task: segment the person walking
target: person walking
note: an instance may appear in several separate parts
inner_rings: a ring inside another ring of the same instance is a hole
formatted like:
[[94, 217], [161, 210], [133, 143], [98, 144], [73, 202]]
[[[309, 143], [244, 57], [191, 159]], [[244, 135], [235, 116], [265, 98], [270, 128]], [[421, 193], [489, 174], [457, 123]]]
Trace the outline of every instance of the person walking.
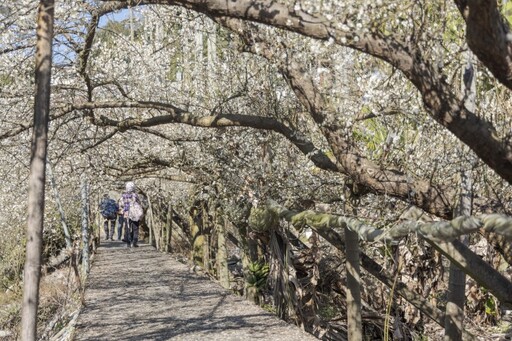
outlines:
[[110, 198], [108, 193], [104, 194], [99, 206], [100, 213], [104, 219], [104, 224], [105, 240], [113, 240], [113, 236], [116, 224], [117, 212], [119, 209], [118, 205], [114, 199]]
[[127, 244], [127, 247], [138, 247], [138, 243], [139, 225], [141, 218], [142, 220], [143, 212], [140, 199], [138, 195], [135, 191], [136, 188], [134, 182], [127, 182], [125, 187], [125, 191], [122, 195], [121, 199], [123, 203], [123, 217], [125, 229], [125, 233], [124, 240]]
[[117, 213], [118, 217], [118, 230], [117, 239], [119, 242], [122, 238], [123, 232], [125, 228], [125, 222], [126, 222], [124, 218], [124, 205], [122, 197], [118, 200], [118, 206], [119, 208]]

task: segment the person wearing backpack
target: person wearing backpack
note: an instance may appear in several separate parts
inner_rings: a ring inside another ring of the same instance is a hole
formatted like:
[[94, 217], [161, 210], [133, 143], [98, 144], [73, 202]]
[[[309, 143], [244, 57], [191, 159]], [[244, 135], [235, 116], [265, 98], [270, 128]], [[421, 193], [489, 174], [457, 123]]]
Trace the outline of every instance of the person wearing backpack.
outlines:
[[127, 247], [138, 247], [138, 242], [139, 224], [141, 219], [143, 215], [143, 211], [140, 199], [138, 195], [135, 191], [135, 184], [132, 182], [127, 182], [125, 187], [125, 191], [122, 195], [121, 199], [123, 203], [123, 215], [125, 222], [124, 224], [125, 228], [125, 235], [124, 240], [127, 244]]
[[113, 240], [113, 236], [116, 224], [117, 212], [119, 209], [118, 205], [115, 200], [109, 197], [109, 194], [104, 194], [104, 195], [100, 203], [99, 208], [100, 212], [104, 219], [104, 229], [106, 237], [106, 240]]
[[[123, 232], [125, 228], [124, 209], [124, 205], [122, 197], [118, 200], [118, 205], [119, 209], [117, 213], [118, 217], [118, 233], [117, 240], [121, 240]], [[125, 241], [124, 238], [123, 241]]]

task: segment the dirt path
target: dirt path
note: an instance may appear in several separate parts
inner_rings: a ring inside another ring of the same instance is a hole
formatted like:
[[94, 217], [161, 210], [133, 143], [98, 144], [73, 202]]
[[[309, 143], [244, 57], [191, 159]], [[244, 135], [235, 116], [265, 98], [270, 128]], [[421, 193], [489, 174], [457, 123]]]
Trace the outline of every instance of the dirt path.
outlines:
[[93, 262], [85, 295], [86, 306], [79, 315], [74, 334], [74, 340], [243, 340], [261, 339], [270, 340], [318, 340], [313, 336], [304, 332], [298, 328], [288, 324], [249, 302], [226, 291], [216, 283], [191, 271], [189, 267], [172, 259], [170, 255], [157, 252], [152, 247], [143, 244], [138, 248], [126, 248], [122, 242], [103, 242]]

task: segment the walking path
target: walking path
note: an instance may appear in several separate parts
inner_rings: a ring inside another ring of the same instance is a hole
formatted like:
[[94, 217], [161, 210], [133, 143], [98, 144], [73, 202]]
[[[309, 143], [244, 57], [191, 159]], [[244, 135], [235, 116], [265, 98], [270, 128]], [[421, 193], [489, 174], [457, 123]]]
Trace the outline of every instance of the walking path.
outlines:
[[256, 339], [273, 340], [318, 340], [313, 336], [304, 332], [297, 327], [288, 324], [253, 304], [232, 294], [216, 283], [191, 271], [188, 266], [172, 259], [170, 255], [155, 251], [153, 247], [143, 244], [138, 248], [126, 248], [123, 242], [104, 242], [98, 249], [90, 273], [85, 293], [85, 306], [78, 318], [74, 333], [74, 340], [122, 340], [126, 341], [153, 340], [252, 340]]

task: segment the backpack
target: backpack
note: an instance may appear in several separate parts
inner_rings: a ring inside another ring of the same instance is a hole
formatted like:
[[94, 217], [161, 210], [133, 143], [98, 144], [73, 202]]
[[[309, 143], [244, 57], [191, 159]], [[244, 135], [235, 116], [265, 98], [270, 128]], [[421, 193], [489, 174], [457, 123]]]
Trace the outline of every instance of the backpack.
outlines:
[[118, 205], [115, 200], [111, 199], [106, 199], [101, 202], [100, 207], [100, 212], [102, 216], [106, 219], [115, 219], [118, 211], [119, 209]]
[[138, 201], [136, 201], [134, 196], [132, 196], [130, 201], [128, 213], [128, 218], [133, 221], [139, 221], [143, 218], [144, 212], [142, 207]]

